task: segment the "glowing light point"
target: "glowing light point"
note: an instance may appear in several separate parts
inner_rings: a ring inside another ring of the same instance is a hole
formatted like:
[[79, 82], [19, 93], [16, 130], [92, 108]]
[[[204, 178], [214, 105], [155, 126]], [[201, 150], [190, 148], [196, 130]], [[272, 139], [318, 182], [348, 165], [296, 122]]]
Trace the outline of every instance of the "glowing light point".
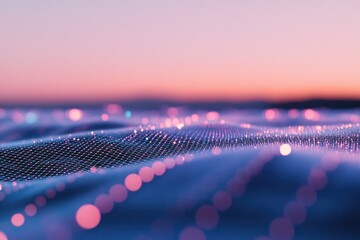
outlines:
[[25, 207], [25, 211], [26, 215], [30, 216], [34, 216], [37, 212], [37, 209], [35, 205], [33, 204], [29, 204]]
[[0, 240], [8, 240], [7, 236], [6, 235], [4, 232], [0, 231]]
[[197, 210], [196, 214], [195, 219], [198, 225], [199, 226], [205, 229], [210, 229], [215, 228], [219, 221], [219, 215], [217, 211], [213, 206], [209, 205], [204, 205]]
[[307, 109], [304, 111], [304, 115], [305, 119], [313, 121], [316, 121], [320, 119], [321, 118], [320, 114], [316, 111], [312, 109]]
[[38, 120], [38, 116], [33, 112], [28, 112], [25, 116], [25, 120], [28, 124], [32, 124], [36, 122]]
[[36, 196], [35, 202], [38, 207], [42, 207], [45, 206], [46, 202], [46, 198], [43, 196], [38, 196], [37, 198]]
[[174, 168], [175, 164], [175, 161], [172, 159], [170, 158], [168, 158], [164, 160], [164, 163], [167, 169], [170, 169]]
[[127, 118], [131, 118], [132, 114], [131, 111], [125, 111], [125, 117]]
[[120, 105], [114, 104], [108, 104], [106, 107], [106, 111], [110, 114], [116, 114], [122, 111], [122, 109]]
[[101, 120], [104, 121], [108, 121], [109, 119], [109, 115], [104, 113], [104, 114], [101, 115]]
[[12, 118], [14, 122], [18, 123], [22, 123], [24, 120], [24, 116], [21, 112], [17, 111], [14, 111], [12, 115]]
[[23, 225], [25, 221], [25, 218], [24, 218], [23, 214], [18, 213], [14, 214], [11, 218], [11, 222], [14, 226], [19, 227]]
[[222, 151], [220, 147], [216, 146], [212, 148], [212, 153], [215, 155], [220, 155]]
[[198, 114], [192, 114], [191, 116], [191, 120], [195, 122], [196, 122], [200, 119], [199, 118]]
[[142, 167], [139, 171], [139, 175], [141, 178], [143, 182], [148, 183], [146, 182], [150, 182], [152, 181], [154, 177], [154, 173], [153, 169], [147, 166]]
[[77, 109], [73, 108], [75, 109], [70, 109], [67, 113], [68, 118], [72, 121], [79, 121], [83, 116], [83, 112], [79, 109]]
[[116, 184], [112, 186], [109, 191], [109, 196], [112, 197], [113, 201], [119, 203], [125, 201], [127, 197], [128, 193], [127, 194], [127, 189], [121, 184]]
[[212, 121], [217, 120], [219, 117], [219, 113], [214, 111], [210, 112], [208, 112], [206, 116], [207, 120]]
[[157, 161], [152, 164], [152, 168], [154, 172], [154, 173], [156, 176], [160, 176], [164, 174], [166, 170], [166, 165], [163, 163], [159, 161]]
[[140, 189], [142, 185], [142, 180], [140, 176], [136, 174], [131, 174], [127, 176], [125, 180], [125, 184], [126, 188], [130, 191], [136, 191]]
[[189, 227], [185, 229], [180, 233], [179, 240], [205, 240], [206, 238], [206, 237], [202, 230], [199, 229], [194, 227]]
[[114, 204], [111, 196], [109, 196], [105, 194], [100, 194], [95, 200], [95, 204], [98, 208], [101, 213], [108, 213], [112, 211]]
[[275, 119], [277, 114], [277, 112], [273, 109], [269, 109], [265, 111], [264, 114], [266, 119], [270, 121]]
[[290, 145], [288, 144], [283, 144], [281, 145], [279, 151], [280, 149], [280, 154], [283, 156], [288, 156], [291, 152], [292, 150]]
[[168, 115], [173, 117], [177, 115], [178, 115], [179, 111], [178, 109], [174, 107], [171, 107], [167, 109], [167, 111]]
[[292, 109], [288, 111], [288, 116], [291, 118], [295, 118], [299, 117], [300, 114], [298, 110], [296, 109]]
[[99, 224], [101, 219], [101, 215], [99, 209], [95, 206], [91, 204], [86, 204], [82, 206], [81, 206], [76, 213], [76, 220], [79, 226], [85, 229], [90, 229], [94, 228]]
[[56, 191], [53, 189], [48, 189], [45, 194], [47, 198], [52, 199], [56, 196]]
[[231, 207], [232, 201], [231, 197], [229, 193], [224, 191], [218, 191], [213, 198], [213, 204], [217, 210], [224, 211]]

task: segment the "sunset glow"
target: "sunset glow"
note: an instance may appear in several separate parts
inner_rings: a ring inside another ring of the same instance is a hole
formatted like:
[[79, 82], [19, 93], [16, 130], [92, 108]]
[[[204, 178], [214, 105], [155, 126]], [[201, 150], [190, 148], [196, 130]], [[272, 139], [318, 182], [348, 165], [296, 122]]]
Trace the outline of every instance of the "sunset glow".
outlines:
[[36, 4], [25, 1], [4, 1], [0, 3], [0, 80], [0, 102], [61, 102], [111, 100], [124, 100], [142, 98], [153, 98], [183, 100], [251, 100], [256, 99], [275, 100], [302, 99], [313, 97], [324, 98], [358, 98], [360, 87], [360, 16], [358, 12], [360, 1], [313, 1], [307, 0], [295, 2], [281, 1], [229, 1], [225, 3], [217, 1], [120, 1], [110, 0], [106, 1], [79, 1], [55, 2], [41, 1]]

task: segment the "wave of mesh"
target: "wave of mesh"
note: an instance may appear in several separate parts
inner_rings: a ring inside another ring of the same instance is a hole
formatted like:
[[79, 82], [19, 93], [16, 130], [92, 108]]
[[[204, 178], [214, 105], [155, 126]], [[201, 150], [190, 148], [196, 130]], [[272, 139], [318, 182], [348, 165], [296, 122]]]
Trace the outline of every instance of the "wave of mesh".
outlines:
[[17, 180], [28, 180], [68, 174], [80, 171], [87, 171], [93, 167], [100, 168], [118, 167], [124, 165], [133, 164], [151, 159], [210, 150], [214, 147], [218, 147], [222, 149], [231, 149], [250, 146], [258, 146], [269, 144], [289, 143], [296, 145], [328, 148], [356, 152], [360, 143], [359, 126], [352, 126], [344, 128], [338, 127], [323, 127], [321, 132], [316, 127], [306, 127], [299, 132], [296, 127], [277, 129], [245, 128], [230, 124], [212, 125], [202, 125], [185, 127], [181, 129], [176, 128], [150, 129], [144, 130], [124, 129], [104, 131], [89, 132], [72, 135], [60, 136], [56, 138], [45, 138], [30, 142], [0, 145], [0, 180], [10, 181]]

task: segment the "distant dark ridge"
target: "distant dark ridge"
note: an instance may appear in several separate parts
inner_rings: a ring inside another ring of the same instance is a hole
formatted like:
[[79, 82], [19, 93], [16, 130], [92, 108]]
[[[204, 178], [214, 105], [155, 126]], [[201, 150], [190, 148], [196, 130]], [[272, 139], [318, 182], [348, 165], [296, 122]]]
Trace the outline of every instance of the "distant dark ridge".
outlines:
[[277, 108], [289, 109], [294, 108], [300, 109], [313, 108], [324, 108], [339, 109], [360, 108], [360, 100], [342, 99], [336, 100], [338, 99], [308, 99], [310, 100], [300, 101], [292, 101], [280, 103], [274, 103], [270, 104], [272, 107]]
[[360, 108], [360, 99], [312, 99], [301, 101], [270, 102], [268, 101], [245, 101], [241, 102], [219, 101], [208, 101], [186, 102], [166, 100], [148, 99], [139, 99], [141, 100], [119, 101], [104, 101], [93, 103], [58, 103], [54, 104], [42, 103], [0, 103], [0, 107], [5, 108], [17, 108], [15, 107], [24, 108], [68, 108], [72, 107], [91, 108], [98, 108], [110, 103], [118, 103], [126, 109], [142, 110], [161, 109], [169, 107], [183, 107], [196, 110], [199, 109], [207, 110], [240, 109], [262, 109], [271, 108], [290, 109], [294, 108], [298, 109], [317, 108], [342, 109]]
[[223, 101], [205, 102], [181, 102], [171, 101], [149, 100], [127, 102], [123, 102], [122, 105], [123, 107], [133, 109], [146, 109], [168, 107], [174, 106], [181, 107], [185, 107], [191, 109], [217, 110], [226, 109], [262, 109], [271, 108], [290, 109], [294, 108], [298, 109], [317, 108], [341, 109], [360, 108], [360, 100], [355, 100], [341, 99], [337, 100], [315, 99], [311, 99], [303, 101], [298, 101], [276, 102], [278, 103], [263, 101], [255, 101], [233, 102]]

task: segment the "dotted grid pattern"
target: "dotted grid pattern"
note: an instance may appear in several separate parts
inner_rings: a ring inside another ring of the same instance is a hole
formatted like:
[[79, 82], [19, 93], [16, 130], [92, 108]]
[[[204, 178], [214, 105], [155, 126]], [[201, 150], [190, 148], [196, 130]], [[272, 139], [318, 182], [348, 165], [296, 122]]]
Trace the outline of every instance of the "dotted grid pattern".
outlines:
[[56, 139], [42, 139], [29, 144], [21, 144], [13, 146], [0, 145], [0, 180], [10, 181], [21, 180], [29, 180], [67, 174], [89, 170], [93, 167], [100, 168], [117, 167], [123, 165], [131, 164], [152, 159], [207, 150], [217, 147], [224, 149], [229, 149], [247, 146], [254, 146], [270, 144], [288, 143], [314, 147], [318, 146], [356, 152], [360, 142], [359, 125], [322, 126], [317, 126], [281, 128], [265, 129], [239, 126], [228, 124], [202, 124], [204, 125], [191, 126], [180, 128], [160, 128], [136, 129], [90, 132], [60, 137]]

